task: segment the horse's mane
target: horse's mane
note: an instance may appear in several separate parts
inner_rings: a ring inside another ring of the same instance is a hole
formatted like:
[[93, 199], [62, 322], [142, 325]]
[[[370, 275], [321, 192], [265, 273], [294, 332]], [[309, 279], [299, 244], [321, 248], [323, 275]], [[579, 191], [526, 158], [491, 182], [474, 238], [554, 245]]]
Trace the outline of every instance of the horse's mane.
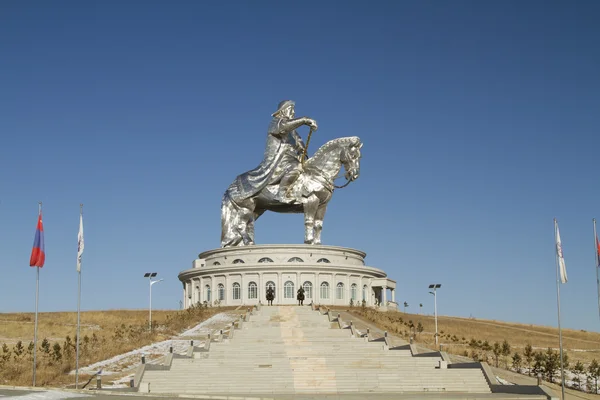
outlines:
[[347, 137], [333, 139], [321, 146], [307, 162], [308, 164], [312, 160], [318, 160], [322, 155], [330, 152], [332, 148], [337, 147], [341, 147], [360, 143], [359, 137], [355, 136]]

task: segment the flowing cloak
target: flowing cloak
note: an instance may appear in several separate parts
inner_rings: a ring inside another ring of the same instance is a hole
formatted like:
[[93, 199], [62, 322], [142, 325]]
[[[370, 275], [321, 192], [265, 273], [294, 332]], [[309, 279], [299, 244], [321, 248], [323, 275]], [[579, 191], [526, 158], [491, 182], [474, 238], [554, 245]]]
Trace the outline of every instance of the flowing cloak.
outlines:
[[227, 190], [228, 194], [233, 201], [240, 201], [248, 198], [260, 192], [265, 186], [278, 182], [284, 174], [292, 168], [299, 164], [299, 156], [296, 150], [296, 137], [299, 137], [295, 130], [287, 131], [283, 131], [281, 127], [282, 118], [274, 117], [269, 125], [266, 146], [263, 159], [257, 167], [238, 176]]

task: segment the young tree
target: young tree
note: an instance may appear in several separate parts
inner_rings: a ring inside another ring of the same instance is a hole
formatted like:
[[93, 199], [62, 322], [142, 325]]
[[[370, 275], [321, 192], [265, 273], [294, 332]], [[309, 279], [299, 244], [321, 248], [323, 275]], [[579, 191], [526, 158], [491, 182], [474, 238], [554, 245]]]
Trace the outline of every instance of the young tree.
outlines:
[[71, 338], [67, 335], [65, 339], [65, 341], [63, 345], [63, 355], [65, 359], [70, 360], [72, 357], [74, 353], [75, 345]]
[[424, 328], [421, 322], [418, 322], [417, 327], [418, 328], [416, 328], [419, 335], [420, 338], [420, 334], [423, 332]]
[[33, 357], [34, 343], [32, 342], [30, 342], [28, 346], [26, 351], [27, 355], [29, 361], [33, 361]]
[[528, 371], [528, 375], [531, 375], [531, 364], [533, 360], [534, 356], [534, 353], [531, 345], [529, 343], [525, 346], [523, 355], [527, 365]]
[[577, 362], [573, 368], [572, 371], [575, 375], [573, 379], [574, 382], [577, 389], [581, 389], [582, 385], [582, 382], [581, 375], [583, 375], [585, 371], [584, 365], [580, 362], [582, 361], [577, 361]]
[[422, 314], [422, 309], [423, 305], [421, 302], [419, 305], [420, 309], [419, 314]]
[[533, 355], [533, 366], [531, 370], [531, 373], [532, 371], [534, 375], [542, 374], [544, 373], [545, 355], [544, 353], [540, 352], [534, 352]]
[[498, 342], [494, 342], [493, 346], [492, 351], [494, 355], [495, 362], [495, 366], [498, 367], [498, 363], [499, 357], [502, 352], [502, 350], [500, 345]]
[[2, 354], [0, 357], [0, 365], [3, 364], [7, 363], [10, 359], [11, 355], [11, 351], [9, 347], [8, 347], [6, 343], [3, 343], [2, 348]]
[[415, 326], [412, 320], [409, 320], [408, 322], [409, 332], [414, 333], [414, 330]]
[[409, 305], [405, 300], [404, 305], [404, 313], [406, 313], [406, 309]]
[[480, 348], [482, 351], [483, 361], [487, 362], [488, 360], [488, 352], [492, 350], [492, 348], [487, 340], [486, 340], [481, 343]]
[[507, 340], [504, 340], [501, 347], [501, 354], [503, 355], [505, 363], [505, 368], [508, 369], [508, 361], [507, 357], [510, 356], [511, 351], [511, 347]]
[[479, 345], [477, 341], [473, 338], [472, 338], [469, 343], [469, 347], [472, 347], [470, 348], [475, 349], [479, 348]]
[[545, 361], [543, 365], [544, 374], [547, 380], [552, 383], [557, 371], [560, 367], [560, 361], [559, 354], [551, 348], [549, 347], [545, 354]]
[[52, 356], [54, 361], [59, 362], [60, 362], [62, 358], [61, 347], [59, 343], [57, 341], [53, 346], [53, 351]]
[[13, 348], [14, 358], [15, 361], [19, 360], [22, 354], [24, 353], [25, 349], [23, 345], [22, 346], [22, 341], [19, 340], [15, 345]]
[[519, 373], [521, 372], [522, 357], [521, 356], [518, 352], [515, 352], [512, 357], [512, 365], [516, 372]]
[[587, 374], [590, 379], [594, 381], [594, 389], [593, 393], [597, 393], [598, 391], [598, 380], [600, 377], [600, 366], [596, 359], [593, 359], [587, 369]]

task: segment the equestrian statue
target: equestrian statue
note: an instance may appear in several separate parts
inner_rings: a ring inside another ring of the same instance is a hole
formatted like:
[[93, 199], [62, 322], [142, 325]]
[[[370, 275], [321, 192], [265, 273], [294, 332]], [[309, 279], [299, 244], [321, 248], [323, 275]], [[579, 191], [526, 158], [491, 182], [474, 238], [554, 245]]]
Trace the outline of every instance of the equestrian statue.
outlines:
[[[344, 187], [359, 176], [362, 143], [358, 137], [345, 137], [332, 140], [326, 143], [317, 150], [311, 158], [306, 158], [308, 146], [312, 133], [319, 129], [316, 121], [306, 117], [295, 118], [295, 103], [289, 99], [280, 103], [268, 127], [266, 148], [263, 159], [259, 166], [238, 176], [223, 195], [221, 209], [221, 247], [254, 245], [254, 223], [266, 210], [282, 213], [304, 213], [305, 235], [304, 244], [320, 244], [322, 225], [328, 202], [331, 198], [335, 188]], [[295, 130], [305, 125], [310, 128], [306, 144]], [[343, 167], [345, 171], [346, 185], [336, 186], [334, 182]]]

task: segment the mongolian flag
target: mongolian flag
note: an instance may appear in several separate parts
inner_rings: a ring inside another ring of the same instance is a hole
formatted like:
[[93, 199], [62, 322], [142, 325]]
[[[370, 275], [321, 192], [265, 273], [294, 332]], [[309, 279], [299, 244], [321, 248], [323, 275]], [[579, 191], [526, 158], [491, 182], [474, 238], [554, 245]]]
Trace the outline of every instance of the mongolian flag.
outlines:
[[596, 237], [596, 257], [597, 267], [599, 267], [600, 269], [600, 242], [597, 236]]
[[598, 236], [596, 236], [596, 266], [600, 268], [600, 241], [598, 240]]
[[30, 259], [30, 266], [34, 267], [43, 267], [45, 260], [44, 237], [42, 218], [42, 214], [40, 210], [37, 224], [34, 242], [32, 251]]

